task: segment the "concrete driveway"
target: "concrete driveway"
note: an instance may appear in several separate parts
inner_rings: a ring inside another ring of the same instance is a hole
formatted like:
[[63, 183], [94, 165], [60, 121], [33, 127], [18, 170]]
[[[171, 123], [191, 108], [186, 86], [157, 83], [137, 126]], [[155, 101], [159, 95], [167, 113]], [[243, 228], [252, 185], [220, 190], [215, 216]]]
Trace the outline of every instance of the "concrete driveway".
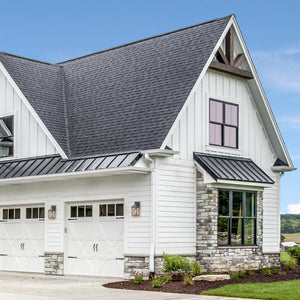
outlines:
[[[110, 300], [116, 299], [129, 300], [139, 299], [140, 300], [168, 300], [172, 299], [177, 300], [188, 300], [190, 299], [205, 300], [220, 299], [218, 300], [233, 299], [233, 298], [191, 295], [154, 292], [135, 291], [111, 289], [106, 288], [101, 285], [110, 282], [119, 280], [115, 278], [92, 277], [80, 276], [49, 276], [41, 274], [18, 273], [12, 272], [0, 272], [0, 300], [47, 300], [51, 299], [60, 300], [64, 300], [68, 299], [77, 300], [81, 299], [86, 300], [101, 300], [105, 299]], [[234, 298], [236, 300], [239, 298]]]

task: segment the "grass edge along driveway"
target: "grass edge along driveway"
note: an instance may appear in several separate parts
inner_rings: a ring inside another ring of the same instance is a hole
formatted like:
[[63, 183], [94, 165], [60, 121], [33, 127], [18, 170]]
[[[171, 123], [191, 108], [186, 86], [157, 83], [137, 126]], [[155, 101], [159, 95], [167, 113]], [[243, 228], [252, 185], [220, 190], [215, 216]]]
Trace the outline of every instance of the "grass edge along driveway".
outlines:
[[262, 299], [285, 300], [300, 300], [300, 280], [291, 280], [291, 281], [264, 283], [235, 284], [229, 285], [224, 286], [217, 289], [205, 291], [201, 295], [206, 295], [223, 296], [232, 297], [247, 298]]

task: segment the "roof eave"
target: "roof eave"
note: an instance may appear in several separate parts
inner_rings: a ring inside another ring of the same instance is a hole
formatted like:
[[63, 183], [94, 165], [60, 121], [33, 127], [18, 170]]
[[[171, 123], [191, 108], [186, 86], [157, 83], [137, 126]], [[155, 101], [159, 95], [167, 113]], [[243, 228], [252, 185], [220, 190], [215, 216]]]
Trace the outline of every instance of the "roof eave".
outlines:
[[140, 152], [143, 154], [148, 154], [152, 156], [163, 157], [167, 157], [172, 156], [180, 153], [179, 152], [179, 151], [172, 150], [166, 149], [151, 149], [149, 150], [145, 150]]
[[117, 168], [105, 169], [90, 171], [83, 171], [67, 173], [50, 174], [46, 175], [28, 176], [23, 177], [11, 178], [0, 179], [0, 186], [14, 184], [24, 184], [42, 182], [51, 181], [55, 181], [75, 179], [79, 179], [95, 177], [114, 176], [119, 175], [142, 174], [146, 174], [150, 172], [150, 168], [138, 167], [131, 166], [129, 167], [121, 167]]
[[297, 170], [297, 168], [288, 166], [275, 166], [271, 168], [272, 171], [277, 172], [290, 172], [296, 170]]

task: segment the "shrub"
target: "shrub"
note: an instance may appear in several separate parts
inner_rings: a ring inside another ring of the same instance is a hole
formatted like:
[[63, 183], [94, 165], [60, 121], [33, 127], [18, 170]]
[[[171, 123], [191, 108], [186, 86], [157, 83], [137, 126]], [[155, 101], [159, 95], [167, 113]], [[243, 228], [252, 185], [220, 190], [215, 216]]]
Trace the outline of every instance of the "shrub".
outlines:
[[152, 281], [152, 287], [154, 288], [161, 287], [163, 285], [161, 279], [159, 278], [153, 278]]
[[247, 275], [253, 275], [254, 273], [254, 271], [252, 270], [246, 269], [248, 270], [244, 270], [244, 273]]
[[236, 271], [238, 272], [231, 272], [230, 274], [230, 278], [233, 280], [237, 281], [240, 279], [238, 278], [243, 278], [245, 274], [245, 273], [241, 271]]
[[165, 274], [161, 277], [163, 284], [167, 283], [172, 282], [172, 275], [168, 274]]
[[194, 262], [193, 264], [192, 262], [191, 268], [191, 272], [192, 276], [198, 276], [200, 275], [202, 270], [200, 265], [196, 262]]
[[267, 268], [266, 268], [262, 269], [262, 271], [263, 275], [268, 276], [272, 275], [271, 274], [271, 270]]
[[176, 255], [170, 256], [165, 253], [163, 254], [164, 260], [162, 271], [166, 273], [172, 272], [176, 273], [185, 272], [191, 272], [192, 268], [192, 264], [190, 262], [188, 258], [184, 258], [178, 255]]
[[300, 264], [300, 247], [294, 247], [287, 250], [289, 251], [287, 251], [289, 254], [297, 259], [297, 263]]
[[155, 288], [163, 286], [163, 285], [172, 281], [172, 275], [168, 274], [164, 274], [164, 275], [157, 276], [152, 279], [152, 286]]
[[192, 285], [194, 284], [193, 280], [193, 276], [192, 278], [191, 274], [187, 273], [185, 273], [183, 279], [184, 286], [185, 285]]
[[143, 279], [143, 274], [138, 272], [134, 272], [134, 281], [137, 285], [138, 284], [142, 283]]
[[286, 268], [289, 269], [294, 269], [297, 264], [297, 261], [295, 257], [291, 256], [285, 263]]
[[281, 269], [279, 268], [274, 268], [273, 271], [274, 274], [281, 275], [282, 273]]

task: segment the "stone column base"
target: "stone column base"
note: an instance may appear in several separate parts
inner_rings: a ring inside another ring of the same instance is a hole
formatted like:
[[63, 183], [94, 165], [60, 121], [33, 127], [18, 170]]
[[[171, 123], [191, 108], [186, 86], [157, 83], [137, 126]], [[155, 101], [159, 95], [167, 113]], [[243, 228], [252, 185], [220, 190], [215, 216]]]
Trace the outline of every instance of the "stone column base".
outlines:
[[44, 253], [45, 265], [45, 274], [50, 275], [64, 275], [64, 253], [62, 252], [46, 252]]

